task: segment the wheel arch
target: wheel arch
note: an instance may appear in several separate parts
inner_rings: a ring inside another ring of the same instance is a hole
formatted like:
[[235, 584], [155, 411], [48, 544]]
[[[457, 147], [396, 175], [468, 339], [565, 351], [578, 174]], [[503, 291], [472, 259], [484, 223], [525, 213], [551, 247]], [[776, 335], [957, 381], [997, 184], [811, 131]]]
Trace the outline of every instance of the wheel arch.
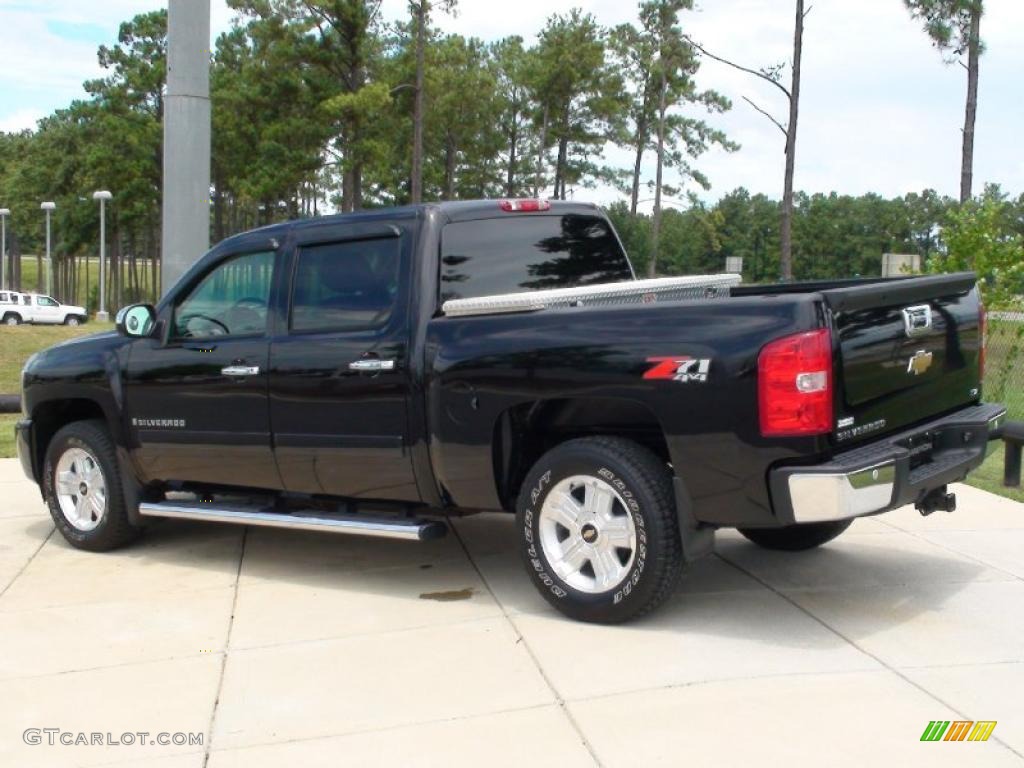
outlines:
[[641, 401], [626, 398], [596, 397], [567, 397], [536, 400], [518, 404], [503, 411], [495, 422], [492, 443], [492, 458], [497, 495], [506, 511], [514, 511], [519, 489], [529, 470], [543, 454], [560, 444], [576, 438], [592, 436], [612, 436], [628, 439], [646, 447], [667, 464], [671, 461], [664, 428], [651, 408]]
[[72, 422], [90, 420], [101, 420], [113, 434], [109, 418], [100, 403], [87, 397], [46, 401], [36, 404], [31, 413], [33, 440], [33, 471], [37, 482], [40, 480], [47, 450], [53, 438], [61, 428]]

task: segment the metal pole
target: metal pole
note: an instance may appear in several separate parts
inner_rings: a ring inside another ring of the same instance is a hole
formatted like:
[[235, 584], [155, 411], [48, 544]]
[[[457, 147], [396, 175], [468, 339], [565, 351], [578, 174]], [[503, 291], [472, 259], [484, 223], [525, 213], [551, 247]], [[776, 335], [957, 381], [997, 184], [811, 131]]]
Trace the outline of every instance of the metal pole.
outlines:
[[47, 295], [52, 296], [53, 290], [52, 286], [53, 268], [51, 249], [51, 223], [50, 210], [46, 209], [46, 232], [47, 278], [46, 282], [47, 288]]
[[6, 263], [7, 259], [6, 254], [6, 211], [0, 214], [0, 290], [5, 289], [7, 280], [6, 273]]
[[161, 261], [162, 292], [168, 291], [178, 279], [209, 248], [209, 222], [211, 111], [209, 95], [210, 33], [210, 0], [169, 0], [168, 31], [167, 88], [164, 106], [163, 211]]
[[105, 200], [100, 198], [100, 249], [99, 272], [99, 309], [97, 316], [97, 321], [105, 321], [109, 318], [105, 308]]

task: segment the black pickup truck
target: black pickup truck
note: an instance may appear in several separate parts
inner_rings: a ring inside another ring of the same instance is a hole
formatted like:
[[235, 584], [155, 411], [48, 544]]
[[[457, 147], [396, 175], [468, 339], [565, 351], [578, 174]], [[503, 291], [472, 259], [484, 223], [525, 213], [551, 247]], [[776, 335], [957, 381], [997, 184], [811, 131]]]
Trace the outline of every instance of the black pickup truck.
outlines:
[[67, 342], [34, 355], [23, 369], [23, 417], [15, 429], [23, 470], [39, 485], [59, 530], [74, 546], [100, 551], [127, 543], [155, 516], [420, 539], [442, 535], [448, 518], [484, 511], [512, 511], [526, 571], [547, 600], [566, 615], [590, 621], [619, 622], [650, 610], [671, 593], [686, 562], [710, 550], [716, 528], [735, 527], [757, 544], [790, 551], [814, 547], [837, 537], [855, 518], [914, 503], [924, 513], [956, 506], [946, 487], [980, 465], [1005, 413], [1002, 406], [981, 403], [985, 320], [973, 274], [746, 286], [734, 275], [638, 280], [608, 219], [594, 206], [577, 203], [519, 200], [440, 203], [286, 223], [231, 237], [199, 260], [156, 307], [137, 304], [118, 313], [118, 331]]

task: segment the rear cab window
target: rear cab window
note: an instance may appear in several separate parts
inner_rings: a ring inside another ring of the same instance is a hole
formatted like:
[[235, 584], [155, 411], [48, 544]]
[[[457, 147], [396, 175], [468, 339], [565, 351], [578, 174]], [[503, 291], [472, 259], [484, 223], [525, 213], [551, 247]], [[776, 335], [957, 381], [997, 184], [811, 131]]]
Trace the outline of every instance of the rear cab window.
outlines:
[[575, 287], [634, 280], [634, 276], [622, 247], [608, 222], [599, 215], [577, 214], [550, 215], [524, 214], [449, 223], [443, 228], [440, 285], [441, 301], [547, 289]]

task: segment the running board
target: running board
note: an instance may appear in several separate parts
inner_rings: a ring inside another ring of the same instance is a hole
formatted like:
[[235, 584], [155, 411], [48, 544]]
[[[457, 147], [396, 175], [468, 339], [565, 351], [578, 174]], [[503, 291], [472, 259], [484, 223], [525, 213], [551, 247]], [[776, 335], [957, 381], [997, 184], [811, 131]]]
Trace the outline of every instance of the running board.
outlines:
[[344, 514], [332, 515], [311, 511], [288, 513], [270, 511], [250, 505], [225, 503], [209, 504], [194, 502], [166, 501], [140, 503], [139, 514], [148, 517], [158, 517], [326, 532], [418, 541], [432, 540], [445, 536], [448, 527], [442, 522], [410, 518]]

